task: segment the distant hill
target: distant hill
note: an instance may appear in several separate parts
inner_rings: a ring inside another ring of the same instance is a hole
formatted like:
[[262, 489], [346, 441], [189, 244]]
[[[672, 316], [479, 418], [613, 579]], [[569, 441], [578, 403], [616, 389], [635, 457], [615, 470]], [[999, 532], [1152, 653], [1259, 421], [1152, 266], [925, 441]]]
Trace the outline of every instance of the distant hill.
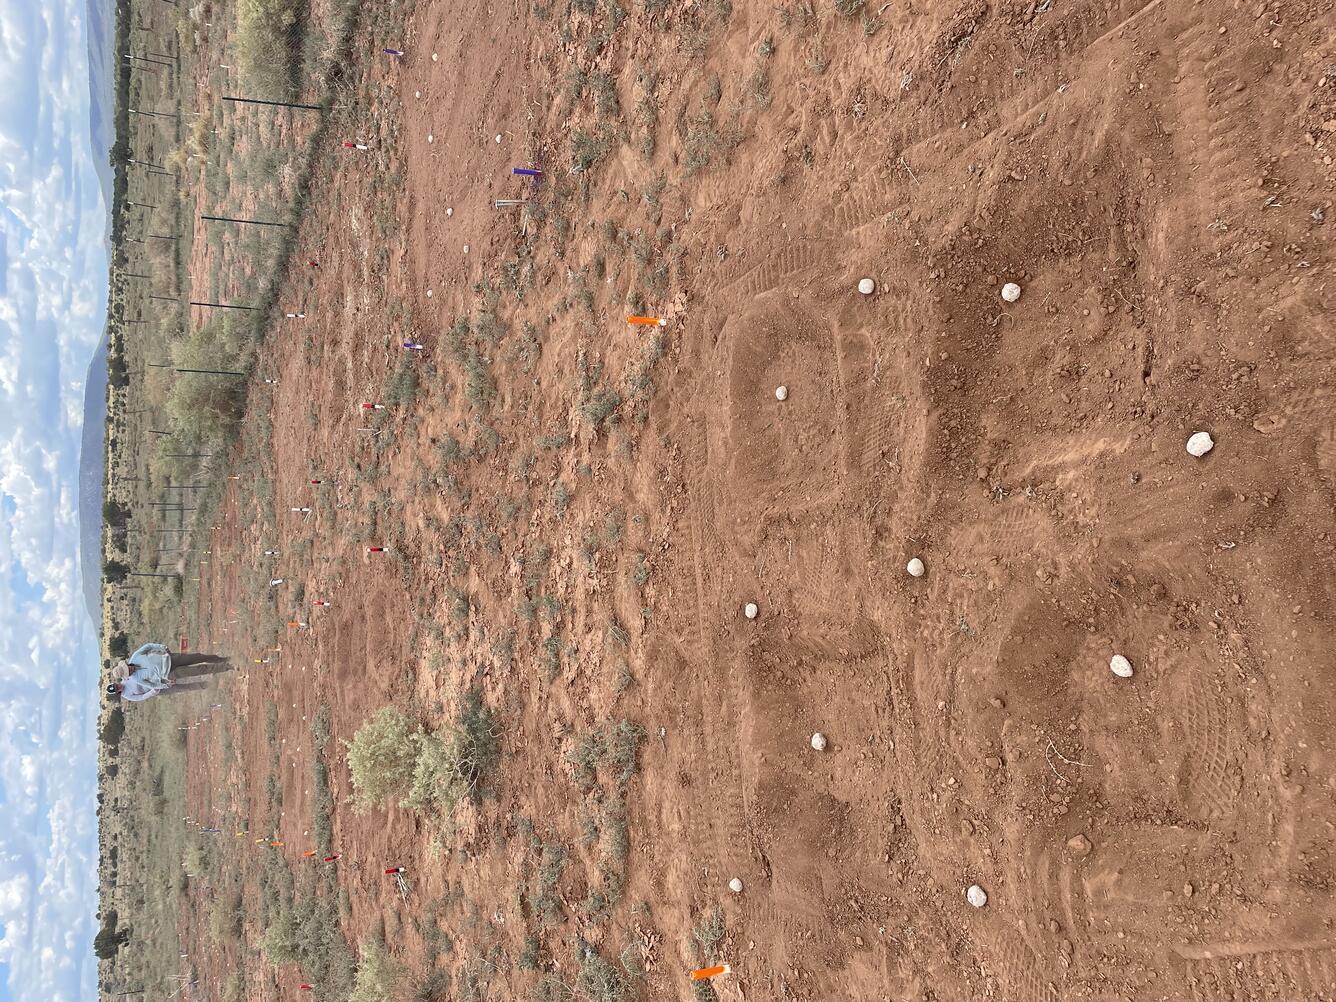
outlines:
[[[87, 32], [90, 100], [90, 129], [93, 157], [108, 210], [112, 204], [114, 176], [108, 155], [114, 140], [114, 95], [115, 29], [113, 0], [87, 0], [88, 26]], [[108, 216], [108, 238], [110, 231], [110, 210]]]
[[[90, 363], [85, 388], [79, 478], [80, 562], [84, 596], [89, 615], [96, 629], [101, 624], [101, 544], [107, 381], [107, 335], [105, 329], [101, 342]], [[89, 125], [93, 162], [98, 174], [107, 211], [107, 226], [104, 234], [110, 258], [114, 174], [108, 156], [113, 141], [114, 115], [115, 12], [113, 0], [86, 0], [89, 82]]]
[[99, 628], [102, 621], [100, 600], [102, 507], [104, 494], [104, 462], [107, 383], [107, 339], [105, 334], [90, 363], [85, 391], [79, 477], [80, 562], [85, 602], [95, 628]]

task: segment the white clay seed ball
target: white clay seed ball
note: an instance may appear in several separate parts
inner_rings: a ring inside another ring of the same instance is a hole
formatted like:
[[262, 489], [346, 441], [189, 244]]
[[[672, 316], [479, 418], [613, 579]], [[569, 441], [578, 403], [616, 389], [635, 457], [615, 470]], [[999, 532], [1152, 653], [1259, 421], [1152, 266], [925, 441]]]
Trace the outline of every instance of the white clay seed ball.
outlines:
[[787, 386], [781, 385], [775, 389], [775, 398], [779, 401], [787, 400], [788, 392]]
[[447, 207], [446, 212], [447, 217], [453, 217], [453, 207]]
[[428, 133], [427, 140], [428, 144], [434, 144], [434, 135]]
[[1133, 675], [1133, 669], [1131, 663], [1125, 656], [1119, 654], [1113, 656], [1110, 661], [1110, 668], [1113, 674], [1120, 678], [1131, 678]]
[[735, 877], [730, 880], [728, 886], [733, 893], [738, 894], [742, 892], [744, 886], [742, 880]]
[[967, 902], [974, 907], [981, 908], [987, 904], [987, 895], [983, 888], [976, 884], [969, 886], [966, 890], [965, 894]]
[[744, 615], [749, 619], [754, 619], [757, 617], [759, 610], [757, 604], [753, 603], [747, 603], [744, 608]]
[[915, 557], [910, 560], [906, 567], [907, 572], [912, 576], [917, 578], [922, 577], [925, 573], [925, 566], [923, 562], [920, 558]]
[[495, 142], [499, 145], [502, 141], [502, 135], [498, 133], [495, 137]]
[[1017, 302], [1021, 295], [1021, 289], [1019, 285], [1015, 283], [1005, 283], [1001, 290], [1001, 296], [1005, 302], [1012, 303]]
[[811, 738], [811, 747], [818, 752], [824, 751], [827, 746], [827, 739], [825, 735], [820, 732], [815, 732]]
[[859, 292], [864, 295], [870, 295], [875, 291], [876, 285], [875, 281], [870, 278], [864, 278], [859, 281], [857, 288]]
[[1202, 431], [1192, 434], [1186, 443], [1186, 452], [1195, 457], [1201, 457], [1213, 449], [1214, 443], [1210, 433]]

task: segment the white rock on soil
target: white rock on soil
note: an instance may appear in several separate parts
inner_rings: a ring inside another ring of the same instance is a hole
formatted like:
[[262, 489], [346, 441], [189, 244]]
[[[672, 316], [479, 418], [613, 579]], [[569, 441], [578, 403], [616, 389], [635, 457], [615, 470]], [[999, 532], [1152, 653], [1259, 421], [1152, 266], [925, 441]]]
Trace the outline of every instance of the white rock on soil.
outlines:
[[1203, 431], [1192, 434], [1186, 444], [1186, 452], [1195, 457], [1201, 457], [1213, 449], [1214, 445], [1213, 439], [1209, 433]]
[[775, 389], [775, 396], [778, 401], [783, 401], [787, 399], [788, 393], [787, 386], [781, 385]]
[[1113, 674], [1121, 678], [1131, 678], [1134, 674], [1132, 666], [1129, 660], [1121, 654], [1117, 654], [1112, 657], [1110, 661], [1110, 668]]
[[815, 732], [811, 738], [811, 747], [818, 752], [824, 751], [827, 746], [827, 739], [825, 735], [820, 732]]
[[1005, 283], [1001, 290], [1001, 296], [1003, 300], [1009, 303], [1015, 303], [1021, 297], [1021, 289], [1019, 285], [1015, 283]]
[[728, 886], [733, 893], [738, 894], [742, 892], [744, 886], [742, 880], [735, 877], [730, 880]]
[[744, 614], [747, 619], [756, 619], [759, 612], [757, 604], [753, 603], [747, 603], [744, 607]]
[[980, 908], [986, 905], [988, 900], [986, 892], [979, 885], [975, 884], [969, 886], [965, 892], [967, 902], [974, 907]]
[[864, 278], [859, 281], [857, 288], [859, 292], [864, 295], [870, 295], [876, 290], [876, 284], [874, 280], [870, 278]]
[[447, 207], [446, 212], [447, 217], [453, 217], [453, 207]]
[[912, 576], [917, 578], [924, 576], [926, 569], [923, 561], [919, 558], [915, 557], [910, 560], [906, 566], [906, 571]]

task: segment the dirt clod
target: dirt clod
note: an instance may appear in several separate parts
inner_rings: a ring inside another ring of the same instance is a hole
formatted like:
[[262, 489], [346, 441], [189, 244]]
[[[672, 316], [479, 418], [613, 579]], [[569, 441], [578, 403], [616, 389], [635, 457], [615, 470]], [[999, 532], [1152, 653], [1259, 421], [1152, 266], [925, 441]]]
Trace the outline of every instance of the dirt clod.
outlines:
[[1093, 847], [1091, 842], [1085, 834], [1078, 834], [1067, 840], [1067, 847], [1077, 856], [1084, 856], [1090, 853]]

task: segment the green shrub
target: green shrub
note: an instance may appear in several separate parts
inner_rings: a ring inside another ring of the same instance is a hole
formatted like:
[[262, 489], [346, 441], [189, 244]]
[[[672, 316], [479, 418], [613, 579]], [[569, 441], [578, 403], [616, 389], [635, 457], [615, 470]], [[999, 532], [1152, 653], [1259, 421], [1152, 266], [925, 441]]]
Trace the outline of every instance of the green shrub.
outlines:
[[121, 707], [118, 703], [111, 708], [102, 726], [100, 733], [100, 739], [104, 745], [108, 746], [108, 750], [114, 750], [118, 745], [125, 731], [125, 718]]
[[481, 408], [485, 408], [495, 396], [496, 392], [495, 384], [491, 376], [487, 361], [474, 345], [469, 345], [464, 359], [466, 395], [470, 402]]
[[347, 758], [354, 788], [353, 803], [357, 812], [364, 812], [377, 803], [408, 791], [412, 785], [421, 742], [421, 732], [396, 707], [385, 707], [358, 729], [348, 747]]
[[237, 38], [239, 70], [250, 91], [262, 97], [284, 97], [291, 93], [301, 39], [300, 26], [306, 0], [237, 0]]
[[461, 758], [458, 743], [450, 736], [443, 738], [435, 733], [420, 736], [418, 743], [419, 751], [413, 771], [409, 792], [401, 805], [417, 810], [450, 810], [457, 801], [460, 789]]
[[262, 951], [270, 963], [277, 965], [295, 962], [299, 955], [297, 946], [296, 925], [292, 912], [286, 909], [279, 912], [275, 920], [271, 922], [261, 942]]
[[454, 727], [444, 733], [433, 733], [420, 736], [418, 757], [414, 767], [410, 791], [402, 805], [419, 810], [450, 811], [460, 797], [476, 794], [483, 776], [496, 760], [498, 749], [492, 715], [482, 703], [480, 693], [474, 688], [464, 694]]
[[566, 759], [573, 766], [575, 783], [584, 791], [590, 791], [599, 785], [599, 773], [602, 769], [613, 778], [618, 789], [624, 789], [636, 773], [638, 750], [644, 736], [644, 730], [639, 724], [626, 720], [607, 723], [583, 735]]
[[566, 77], [567, 93], [572, 102], [578, 101], [582, 96], [589, 82], [588, 74], [578, 67], [574, 67], [568, 71]]
[[[166, 404], [168, 418], [174, 437], [179, 444], [192, 447], [222, 442], [233, 435], [244, 412], [246, 380], [236, 376], [182, 373], [173, 380]], [[248, 371], [253, 357], [253, 344], [242, 322], [229, 317], [221, 317], [187, 334], [172, 345], [172, 364], [179, 368], [244, 372]]]
[[463, 461], [467, 456], [459, 441], [454, 435], [446, 433], [437, 447], [439, 461], [442, 468], [447, 469]]
[[571, 142], [573, 157], [576, 165], [580, 171], [588, 170], [607, 153], [611, 146], [611, 142], [608, 136], [602, 131], [592, 134], [576, 128], [571, 135]]
[[130, 652], [128, 636], [123, 632], [119, 632], [111, 636], [108, 645], [108, 652], [112, 658], [127, 658]]
[[577, 959], [580, 965], [576, 985], [579, 996], [594, 1002], [628, 1002], [636, 995], [628, 974], [613, 965], [600, 955], [595, 948], [581, 939], [577, 939]]
[[596, 104], [599, 115], [605, 118], [616, 117], [619, 113], [619, 106], [616, 85], [610, 76], [603, 72], [595, 72], [589, 79], [590, 84], [596, 96]]
[[697, 174], [710, 164], [724, 144], [724, 139], [715, 123], [713, 112], [703, 111], [691, 124], [688, 129], [683, 152], [683, 163], [687, 169], [687, 176]]
[[348, 1002], [384, 1002], [392, 996], [402, 977], [402, 971], [389, 956], [381, 944], [373, 940], [366, 940], [360, 944], [360, 962], [357, 968], [352, 991], [348, 997]]
[[395, 707], [385, 707], [359, 728], [348, 748], [347, 759], [352, 777], [354, 806], [360, 813], [385, 800], [401, 795], [401, 806], [418, 810], [449, 811], [461, 796], [476, 795], [484, 774], [494, 764], [499, 752], [492, 715], [482, 703], [480, 692], [471, 689], [465, 693], [454, 726], [439, 732], [423, 732]]
[[407, 996], [408, 1002], [449, 1002], [449, 995], [451, 980], [449, 972], [443, 969], [437, 969], [417, 980], [411, 987]]
[[405, 353], [401, 358], [399, 365], [383, 391], [384, 400], [393, 407], [411, 407], [416, 399], [419, 387], [418, 376], [411, 353]]
[[475, 687], [464, 692], [455, 724], [460, 742], [460, 752], [464, 769], [471, 790], [475, 790], [480, 779], [495, 763], [499, 755], [499, 748], [494, 717], [490, 710], [483, 704], [480, 692]]
[[331, 736], [331, 713], [328, 704], [322, 703], [317, 712], [311, 724], [311, 733], [314, 749], [322, 753]]
[[717, 947], [725, 932], [725, 923], [722, 910], [716, 906], [709, 914], [701, 916], [700, 922], [692, 930], [690, 945], [694, 959], [700, 963], [713, 963]]
[[129, 929], [118, 929], [118, 913], [114, 910], [110, 910], [103, 916], [103, 924], [94, 940], [94, 954], [100, 959], [113, 959], [120, 947], [129, 942], [131, 935]]
[[183, 865], [187, 873], [194, 876], [199, 876], [205, 871], [209, 863], [209, 853], [203, 844], [196, 842], [186, 847], [183, 857]]
[[242, 937], [244, 914], [242, 895], [239, 888], [230, 888], [223, 896], [214, 901], [209, 916], [209, 933], [214, 942], [223, 942]]
[[611, 418], [622, 402], [620, 395], [614, 391], [601, 389], [583, 406], [583, 414], [588, 423], [596, 430]]

